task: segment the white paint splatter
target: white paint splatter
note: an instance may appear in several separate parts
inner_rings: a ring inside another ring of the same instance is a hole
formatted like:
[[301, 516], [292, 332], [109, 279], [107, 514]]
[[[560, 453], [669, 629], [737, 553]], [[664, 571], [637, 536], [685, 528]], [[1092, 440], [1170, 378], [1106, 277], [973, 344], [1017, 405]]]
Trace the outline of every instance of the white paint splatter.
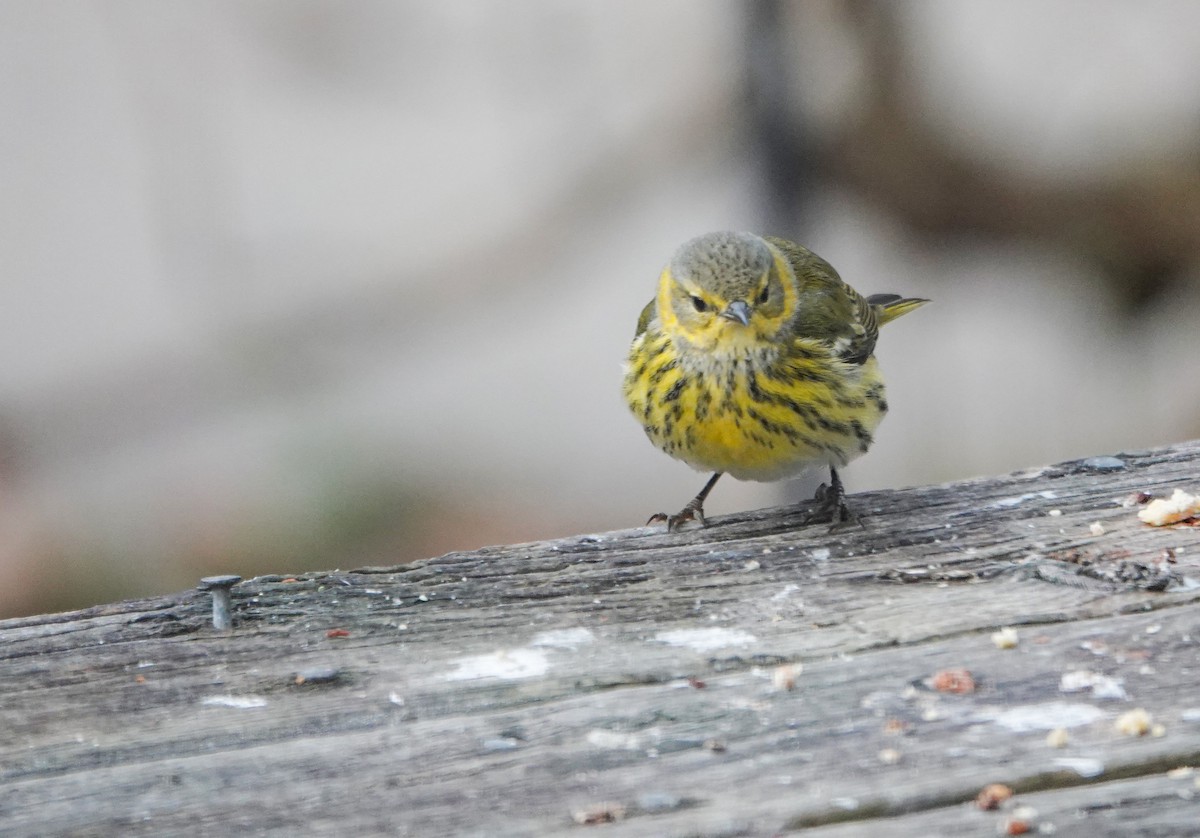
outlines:
[[781, 590], [776, 593], [771, 597], [772, 601], [780, 601], [788, 598], [796, 591], [800, 590], [800, 586], [793, 583], [789, 583]]
[[1090, 690], [1092, 697], [1097, 699], [1118, 700], [1128, 700], [1128, 695], [1124, 689], [1122, 679], [1107, 676], [1087, 670], [1074, 670], [1066, 672], [1061, 676], [1059, 688], [1060, 692], [1069, 693]]
[[201, 701], [201, 705], [227, 707], [237, 709], [249, 709], [265, 707], [268, 703], [265, 698], [254, 696], [217, 695], [206, 697]]
[[523, 648], [508, 650], [499, 650], [492, 654], [464, 657], [451, 662], [457, 669], [447, 675], [447, 680], [470, 680], [486, 678], [517, 679], [540, 676], [548, 670], [549, 663], [545, 653], [534, 649]]
[[989, 721], [1016, 733], [1020, 733], [1077, 727], [1095, 722], [1106, 715], [1104, 711], [1090, 704], [1062, 702], [1049, 702], [1018, 707], [1002, 710], [984, 710], [977, 716], [980, 720]]
[[613, 750], [637, 750], [641, 748], [642, 741], [640, 736], [636, 734], [602, 729], [593, 729], [588, 732], [585, 738], [587, 743], [594, 747]]
[[578, 628], [559, 629], [542, 632], [535, 636], [530, 646], [557, 648], [574, 649], [582, 645], [591, 644], [595, 639], [594, 635], [588, 628], [576, 627]]
[[733, 646], [744, 646], [754, 643], [757, 637], [744, 631], [716, 627], [697, 629], [684, 629], [662, 632], [655, 636], [655, 641], [669, 645], [687, 647], [699, 652], [706, 652]]
[[1072, 771], [1084, 778], [1092, 778], [1102, 775], [1105, 769], [1104, 763], [1099, 759], [1080, 757], [1064, 757], [1053, 760], [1056, 766]]
[[1004, 498], [996, 501], [991, 505], [996, 508], [1008, 508], [1017, 506], [1027, 501], [1039, 498], [1048, 499], [1058, 498], [1056, 492], [1049, 490], [1043, 490], [1043, 491], [1027, 493], [1014, 497]]

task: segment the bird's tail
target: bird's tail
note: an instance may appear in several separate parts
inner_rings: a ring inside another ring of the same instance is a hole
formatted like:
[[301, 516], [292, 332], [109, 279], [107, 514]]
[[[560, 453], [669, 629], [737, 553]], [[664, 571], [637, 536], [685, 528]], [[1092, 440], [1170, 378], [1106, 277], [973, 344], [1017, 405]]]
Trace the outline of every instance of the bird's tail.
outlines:
[[873, 307], [880, 327], [912, 311], [931, 301], [921, 298], [903, 298], [895, 294], [877, 294], [869, 296], [867, 300]]

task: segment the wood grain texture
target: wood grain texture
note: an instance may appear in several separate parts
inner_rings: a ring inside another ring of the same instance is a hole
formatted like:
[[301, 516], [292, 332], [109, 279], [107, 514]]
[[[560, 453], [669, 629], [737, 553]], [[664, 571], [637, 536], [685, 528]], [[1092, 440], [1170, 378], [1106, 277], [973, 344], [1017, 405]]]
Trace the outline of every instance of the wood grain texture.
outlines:
[[[6, 835], [229, 834], [550, 835], [759, 836], [812, 828], [818, 834], [994, 834], [1014, 806], [1028, 805], [1062, 834], [1125, 835], [1150, 825], [1156, 835], [1196, 834], [1195, 780], [1166, 771], [1200, 761], [1200, 527], [1145, 527], [1123, 501], [1140, 491], [1165, 497], [1176, 485], [1200, 490], [1200, 442], [1102, 460], [1067, 463], [996, 478], [851, 496], [866, 526], [837, 533], [797, 526], [804, 509], [775, 509], [713, 519], [708, 527], [670, 535], [648, 528], [453, 554], [405, 566], [254, 579], [234, 589], [235, 630], [214, 632], [207, 595], [196, 592], [0, 623], [0, 832]], [[1005, 782], [1019, 792], [1002, 812], [980, 812], [969, 802], [990, 782]], [[1113, 727], [1118, 715], [1137, 706], [1151, 713], [1158, 735], [1127, 737]], [[931, 688], [935, 672], [969, 669], [978, 687], [966, 695]], [[1019, 646], [1001, 650], [989, 636], [1003, 625], [1018, 629]], [[1067, 728], [1069, 743], [1053, 749], [1045, 737], [1053, 727]], [[1066, 693], [1062, 676], [1085, 681], [1091, 672], [1095, 686]]]

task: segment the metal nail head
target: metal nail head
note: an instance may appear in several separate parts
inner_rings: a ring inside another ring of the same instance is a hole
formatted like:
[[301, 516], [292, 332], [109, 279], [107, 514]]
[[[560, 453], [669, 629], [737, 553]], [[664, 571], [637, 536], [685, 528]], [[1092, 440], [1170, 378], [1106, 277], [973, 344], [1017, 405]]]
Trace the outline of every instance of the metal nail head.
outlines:
[[224, 631], [232, 629], [231, 596], [231, 588], [242, 581], [242, 577], [235, 575], [221, 575], [202, 578], [198, 586], [199, 590], [208, 591], [212, 594], [213, 608], [213, 625], [215, 629]]

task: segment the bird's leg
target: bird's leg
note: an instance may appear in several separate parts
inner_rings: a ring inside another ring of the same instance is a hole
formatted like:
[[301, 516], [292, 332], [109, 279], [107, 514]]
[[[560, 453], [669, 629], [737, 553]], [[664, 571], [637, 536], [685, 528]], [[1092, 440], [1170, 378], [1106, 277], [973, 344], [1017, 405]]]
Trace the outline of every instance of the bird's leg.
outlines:
[[860, 518], [851, 511], [845, 501], [845, 490], [836, 469], [830, 466], [831, 481], [829, 485], [823, 484], [818, 488], [814, 498], [819, 504], [807, 517], [805, 524], [821, 521], [831, 522], [831, 532], [852, 525], [862, 526]]
[[694, 520], [702, 525], [706, 523], [703, 512], [703, 503], [714, 486], [723, 473], [717, 471], [706, 483], [700, 491], [678, 514], [669, 516], [664, 513], [657, 513], [648, 520], [647, 524], [663, 521], [667, 521], [667, 532], [677, 531], [683, 523]]

